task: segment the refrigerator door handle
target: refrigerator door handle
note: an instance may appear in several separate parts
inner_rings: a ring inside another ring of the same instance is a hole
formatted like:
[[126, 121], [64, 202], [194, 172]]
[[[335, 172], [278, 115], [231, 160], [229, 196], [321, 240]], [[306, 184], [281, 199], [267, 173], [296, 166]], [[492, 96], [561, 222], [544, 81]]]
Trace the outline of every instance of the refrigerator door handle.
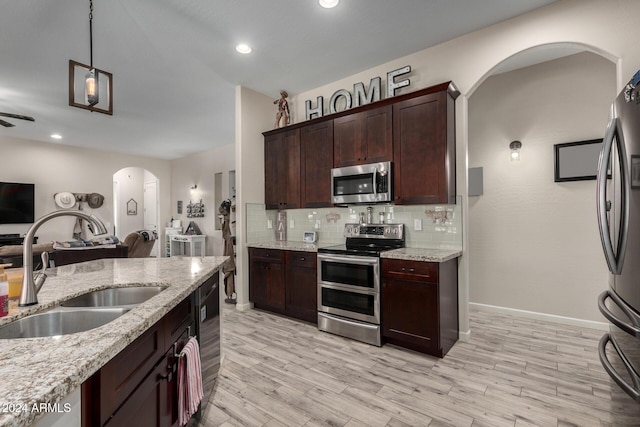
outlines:
[[619, 160], [621, 171], [620, 175], [621, 177], [621, 214], [617, 248], [616, 255], [616, 264], [617, 270], [616, 274], [621, 274], [626, 252], [628, 235], [630, 212], [631, 176], [627, 159], [626, 146], [620, 120], [617, 119], [615, 132], [617, 144]]
[[[602, 365], [613, 380], [631, 397], [638, 402], [640, 402], [640, 380], [635, 373], [629, 361], [620, 350], [614, 340], [612, 340], [610, 334], [606, 332], [600, 340], [598, 346], [599, 357]], [[609, 360], [606, 354], [606, 345], [610, 342], [625, 366], [631, 378], [633, 385], [628, 384], [625, 380], [615, 369]]]
[[[630, 210], [629, 197], [630, 193], [629, 170], [627, 161], [624, 137], [619, 119], [614, 116], [608, 124], [598, 165], [597, 184], [597, 216], [601, 240], [609, 270], [614, 274], [621, 274], [626, 251]], [[618, 151], [618, 159], [620, 168], [621, 186], [620, 204], [621, 212], [617, 243], [615, 252], [611, 239], [611, 232], [607, 213], [611, 207], [611, 202], [606, 200], [606, 193], [608, 169], [611, 162], [611, 157], [614, 141], [616, 141], [616, 147]]]
[[616, 119], [614, 116], [609, 123], [604, 137], [602, 150], [599, 159], [597, 178], [597, 215], [599, 232], [607, 264], [610, 271], [615, 274], [615, 257], [611, 240], [611, 236], [607, 214], [611, 204], [606, 200], [607, 194], [606, 190], [607, 186], [607, 178], [608, 166], [610, 163], [616, 124]]
[[[606, 290], [601, 293], [598, 299], [598, 306], [600, 311], [609, 321], [629, 335], [640, 338], [640, 320], [636, 314], [632, 310], [619, 296], [609, 290]], [[617, 317], [614, 313], [609, 310], [605, 303], [609, 297], [628, 318], [631, 322], [626, 322]]]

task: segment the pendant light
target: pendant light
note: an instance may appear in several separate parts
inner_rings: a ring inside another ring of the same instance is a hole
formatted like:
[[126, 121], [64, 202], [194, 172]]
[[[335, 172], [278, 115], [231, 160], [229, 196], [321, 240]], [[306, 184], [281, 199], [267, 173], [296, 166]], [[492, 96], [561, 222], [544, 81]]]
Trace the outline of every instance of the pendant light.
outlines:
[[[69, 105], [111, 115], [113, 114], [112, 91], [112, 74], [98, 69], [93, 66], [93, 0], [89, 0], [89, 34], [90, 64], [88, 66], [72, 60], [69, 61]], [[100, 93], [102, 89], [106, 98], [106, 102], [100, 102]], [[82, 86], [84, 90], [83, 94], [76, 93], [76, 86]], [[84, 74], [82, 85], [79, 81], [82, 74]], [[101, 83], [100, 74], [104, 83], [101, 89]]]

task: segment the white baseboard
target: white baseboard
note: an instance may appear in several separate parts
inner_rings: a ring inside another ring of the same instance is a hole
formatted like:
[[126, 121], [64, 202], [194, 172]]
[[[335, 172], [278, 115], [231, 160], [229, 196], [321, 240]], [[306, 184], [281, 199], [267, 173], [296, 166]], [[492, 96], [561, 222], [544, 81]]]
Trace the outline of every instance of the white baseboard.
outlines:
[[469, 304], [469, 308], [479, 310], [499, 313], [546, 321], [588, 328], [605, 331], [609, 331], [609, 324], [605, 322], [600, 322], [562, 316], [516, 309], [511, 308], [470, 302]]
[[459, 331], [459, 341], [464, 342], [466, 342], [470, 341], [471, 335], [471, 331], [469, 330], [465, 331]]
[[241, 311], [247, 311], [253, 308], [253, 304], [250, 302], [244, 304], [236, 303], [236, 310]]

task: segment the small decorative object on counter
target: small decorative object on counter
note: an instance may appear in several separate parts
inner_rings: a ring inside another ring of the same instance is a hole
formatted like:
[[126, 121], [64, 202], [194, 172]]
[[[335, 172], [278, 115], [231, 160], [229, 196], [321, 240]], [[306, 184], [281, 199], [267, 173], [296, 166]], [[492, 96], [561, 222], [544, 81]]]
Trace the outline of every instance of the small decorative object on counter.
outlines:
[[287, 241], [287, 216], [285, 211], [278, 211], [276, 219], [276, 241]]
[[4, 271], [4, 267], [12, 265], [10, 264], [0, 264], [0, 317], [8, 316], [9, 311], [9, 285], [7, 275]]
[[[275, 124], [274, 128], [284, 127], [290, 124], [290, 115], [287, 98], [288, 94], [285, 90], [281, 90], [280, 93], [281, 97], [272, 103], [278, 105], [278, 112], [276, 113], [276, 117]], [[281, 123], [284, 122], [284, 124]]]

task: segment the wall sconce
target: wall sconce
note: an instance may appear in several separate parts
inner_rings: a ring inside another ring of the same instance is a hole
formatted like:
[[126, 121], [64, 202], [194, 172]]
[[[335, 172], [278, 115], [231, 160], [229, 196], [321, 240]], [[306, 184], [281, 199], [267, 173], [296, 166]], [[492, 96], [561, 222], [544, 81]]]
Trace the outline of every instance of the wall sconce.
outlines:
[[522, 147], [522, 143], [519, 141], [512, 141], [509, 146], [509, 147], [511, 151], [511, 161], [519, 161], [520, 159], [520, 150]]
[[[112, 104], [113, 93], [112, 74], [93, 67], [92, 34], [93, 6], [93, 1], [90, 0], [89, 26], [90, 30], [90, 65], [86, 65], [69, 59], [69, 105], [72, 106], [106, 114], [113, 115], [113, 102]], [[83, 88], [76, 93], [76, 87]], [[99, 95], [102, 94], [102, 102]]]

